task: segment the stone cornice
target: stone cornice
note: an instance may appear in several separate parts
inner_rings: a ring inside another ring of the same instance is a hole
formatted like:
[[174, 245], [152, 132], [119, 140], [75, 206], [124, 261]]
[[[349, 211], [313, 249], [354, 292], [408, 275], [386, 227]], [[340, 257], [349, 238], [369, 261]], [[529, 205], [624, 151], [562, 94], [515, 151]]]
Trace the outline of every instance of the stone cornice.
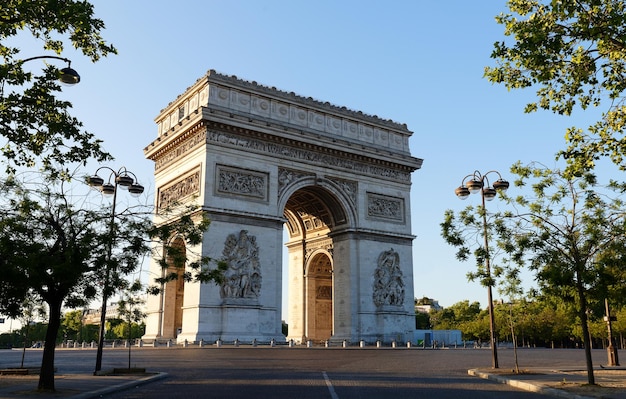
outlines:
[[219, 120], [243, 124], [254, 129], [265, 126], [280, 130], [284, 134], [317, 136], [317, 141], [323, 140], [329, 143], [343, 143], [347, 146], [358, 145], [370, 151], [387, 151], [393, 156], [410, 157], [409, 138], [413, 133], [404, 125], [394, 122], [318, 101], [246, 81], [209, 71], [206, 75], [166, 107], [156, 119], [159, 137], [170, 135], [200, 116], [204, 119]]
[[344, 106], [338, 106], [330, 103], [299, 95], [293, 92], [288, 92], [280, 90], [275, 87], [271, 87], [260, 84], [255, 81], [250, 81], [242, 79], [234, 75], [225, 75], [211, 69], [188, 88], [173, 101], [160, 111], [160, 115], [169, 113], [172, 109], [177, 109], [182, 100], [191, 92], [205, 85], [213, 83], [218, 83], [233, 88], [235, 87], [252, 91], [274, 98], [283, 100], [287, 102], [300, 104], [308, 107], [335, 114], [348, 116], [355, 119], [366, 120], [373, 124], [384, 126], [411, 134], [406, 124], [402, 124], [389, 119], [385, 119], [381, 118], [376, 115], [369, 115], [359, 111], [352, 110]]

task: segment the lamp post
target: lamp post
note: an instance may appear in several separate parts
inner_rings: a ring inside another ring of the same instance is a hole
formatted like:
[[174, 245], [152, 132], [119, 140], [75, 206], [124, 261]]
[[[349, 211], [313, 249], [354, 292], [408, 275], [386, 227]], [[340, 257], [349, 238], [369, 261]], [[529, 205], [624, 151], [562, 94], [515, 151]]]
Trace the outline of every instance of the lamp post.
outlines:
[[[107, 303], [109, 295], [109, 283], [111, 268], [112, 249], [114, 242], [115, 216], [115, 212], [118, 188], [127, 189], [131, 195], [137, 196], [144, 192], [144, 187], [138, 183], [135, 175], [124, 167], [121, 168], [117, 171], [108, 167], [101, 167], [96, 170], [95, 174], [87, 179], [88, 184], [93, 187], [97, 187], [103, 195], [113, 195], [109, 228], [111, 237], [108, 241], [106, 251], [106, 260], [104, 281], [102, 297], [99, 338], [97, 352], [96, 364], [94, 374], [95, 376], [101, 370], [105, 328]], [[98, 171], [105, 169], [110, 172], [107, 183], [98, 175]]]
[[[456, 189], [455, 194], [462, 200], [467, 199], [470, 194], [481, 193], [483, 212], [483, 230], [485, 253], [485, 270], [488, 283], [487, 287], [488, 293], [488, 307], [490, 323], [490, 336], [492, 352], [492, 364], [493, 368], [499, 368], [498, 362], [496, 341], [495, 338], [495, 324], [493, 304], [489, 249], [486, 211], [485, 202], [493, 200], [499, 191], [503, 192], [508, 189], [509, 183], [501, 177], [500, 173], [492, 170], [482, 175], [478, 170], [473, 173], [464, 177], [461, 186]], [[494, 173], [498, 175], [498, 179], [491, 186], [487, 175]], [[466, 181], [469, 177], [471, 179]]]
[[46, 55], [44, 56], [38, 56], [27, 58], [18, 62], [21, 64], [32, 60], [41, 59], [56, 59], [61, 60], [67, 62], [68, 66], [59, 70], [59, 81], [67, 85], [72, 85], [76, 84], [80, 82], [80, 76], [75, 70], [71, 68], [71, 60], [62, 57]]

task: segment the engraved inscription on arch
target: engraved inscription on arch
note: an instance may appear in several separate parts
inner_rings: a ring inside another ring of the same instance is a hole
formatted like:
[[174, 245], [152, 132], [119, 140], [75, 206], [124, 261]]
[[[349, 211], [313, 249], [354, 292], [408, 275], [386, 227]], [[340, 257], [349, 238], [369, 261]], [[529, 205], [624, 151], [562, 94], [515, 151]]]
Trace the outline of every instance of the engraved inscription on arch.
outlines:
[[236, 168], [223, 165], [217, 165], [216, 170], [216, 189], [218, 194], [245, 197], [252, 199], [268, 201], [268, 174], [266, 173]]
[[367, 213], [368, 217], [378, 219], [383, 219], [387, 221], [405, 222], [404, 209], [404, 199], [402, 198], [387, 196], [371, 193], [367, 193]]
[[157, 198], [157, 209], [164, 209], [176, 203], [180, 203], [189, 198], [200, 194], [200, 166], [191, 171], [182, 177], [159, 188]]

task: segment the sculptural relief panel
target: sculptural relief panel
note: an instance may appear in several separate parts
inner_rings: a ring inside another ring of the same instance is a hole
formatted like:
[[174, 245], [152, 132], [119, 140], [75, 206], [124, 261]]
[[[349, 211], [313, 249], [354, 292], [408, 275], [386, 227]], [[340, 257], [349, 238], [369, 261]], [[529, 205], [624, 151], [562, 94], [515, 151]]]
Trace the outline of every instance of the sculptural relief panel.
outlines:
[[358, 190], [358, 184], [356, 181], [352, 181], [338, 178], [328, 177], [331, 181], [337, 185], [347, 198], [351, 201], [353, 205], [356, 205], [356, 201]]
[[367, 216], [371, 218], [379, 219], [387, 221], [392, 221], [404, 223], [405, 222], [404, 209], [404, 199], [400, 198], [371, 193], [367, 193]]
[[221, 165], [217, 165], [216, 170], [216, 188], [217, 194], [242, 197], [259, 200], [268, 201], [268, 174], [263, 172], [259, 172]]
[[382, 252], [379, 256], [377, 262], [377, 266], [374, 273], [373, 296], [374, 303], [377, 307], [390, 306], [403, 306], [405, 298], [405, 288], [402, 270], [401, 271], [399, 254], [392, 249]]
[[279, 168], [278, 175], [278, 193], [279, 197], [282, 196], [283, 191], [291, 184], [296, 181], [306, 177], [316, 176], [310, 172], [306, 172], [284, 168]]
[[200, 184], [201, 178], [200, 168], [199, 165], [196, 169], [188, 173], [181, 178], [169, 183], [158, 189], [157, 200], [157, 208], [161, 210], [178, 203], [182, 203], [186, 200], [199, 195], [200, 193]]
[[227, 263], [228, 267], [224, 274], [224, 279], [221, 285], [220, 294], [223, 299], [258, 299], [261, 291], [262, 281], [261, 268], [259, 258], [259, 250], [255, 236], [249, 235], [247, 230], [242, 230], [237, 234], [230, 234], [226, 239], [223, 251], [223, 260]]

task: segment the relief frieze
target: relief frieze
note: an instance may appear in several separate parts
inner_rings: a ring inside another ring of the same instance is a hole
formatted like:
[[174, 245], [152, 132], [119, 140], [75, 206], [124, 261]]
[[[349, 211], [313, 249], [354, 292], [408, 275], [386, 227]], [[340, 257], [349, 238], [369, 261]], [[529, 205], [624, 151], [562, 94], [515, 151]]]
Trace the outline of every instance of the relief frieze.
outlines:
[[404, 199], [402, 198], [393, 197], [370, 193], [367, 193], [367, 213], [368, 217], [376, 218], [400, 222], [405, 222], [404, 211]]
[[222, 145], [238, 148], [274, 156], [279, 156], [283, 158], [313, 163], [328, 167], [334, 167], [354, 171], [354, 172], [376, 176], [403, 182], [410, 182], [410, 173], [401, 170], [372, 165], [364, 162], [357, 161], [340, 156], [331, 155], [309, 150], [260, 140], [251, 138], [247, 138], [219, 131], [209, 129], [207, 133], [207, 141], [220, 143]]
[[221, 165], [217, 165], [216, 172], [217, 186], [217, 193], [229, 195], [234, 195], [248, 197], [261, 200], [268, 200], [268, 175], [265, 173], [252, 171]]
[[170, 149], [163, 152], [159, 157], [155, 159], [155, 170], [157, 171], [165, 167], [174, 161], [183, 157], [191, 150], [206, 143], [206, 129], [201, 128], [181, 141]]
[[196, 170], [158, 190], [158, 194], [157, 209], [165, 209], [177, 203], [180, 203], [191, 197], [199, 196], [200, 192], [200, 168], [197, 168]]

